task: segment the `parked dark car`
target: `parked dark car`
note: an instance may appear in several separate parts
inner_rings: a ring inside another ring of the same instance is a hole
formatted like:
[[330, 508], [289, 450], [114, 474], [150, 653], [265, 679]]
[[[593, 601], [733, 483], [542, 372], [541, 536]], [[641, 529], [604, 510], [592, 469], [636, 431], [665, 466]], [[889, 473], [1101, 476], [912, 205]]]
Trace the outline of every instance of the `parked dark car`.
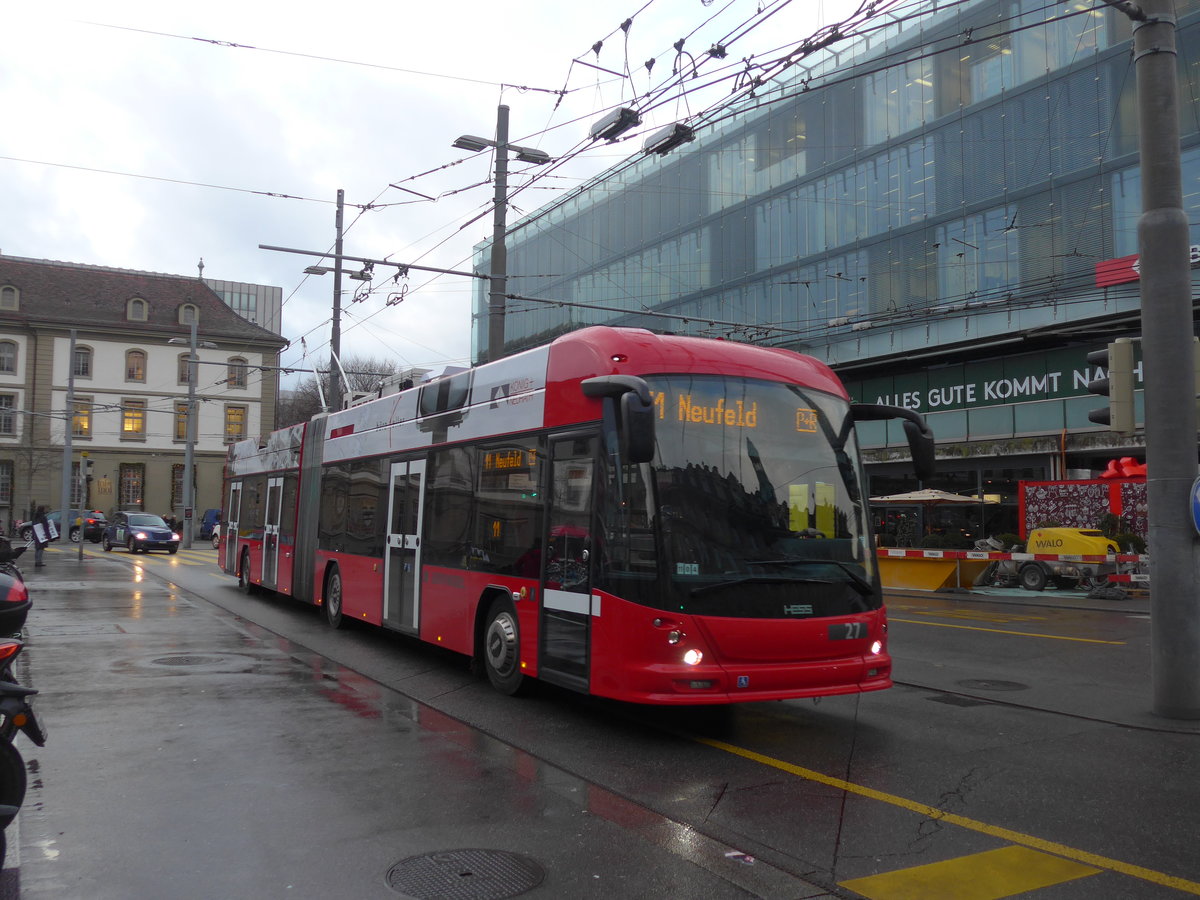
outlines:
[[215, 530], [219, 530], [221, 513], [221, 509], [206, 509], [200, 521], [198, 537], [202, 540], [210, 540]]
[[142, 512], [117, 512], [106, 528], [102, 542], [105, 551], [110, 551], [115, 546], [124, 546], [130, 553], [164, 550], [174, 555], [178, 550], [180, 545], [180, 535], [170, 528], [161, 516]]
[[[102, 539], [104, 531], [108, 524], [105, 514], [98, 510], [83, 510], [81, 515], [79, 510], [74, 510], [76, 519], [82, 519], [82, 538], [98, 544]], [[22, 540], [28, 541], [32, 534], [32, 522], [18, 522], [15, 529]], [[47, 520], [52, 521], [61, 538], [63, 533], [62, 524], [62, 509], [47, 513]], [[73, 524], [68, 538], [73, 542], [78, 543], [80, 539], [80, 525]]]

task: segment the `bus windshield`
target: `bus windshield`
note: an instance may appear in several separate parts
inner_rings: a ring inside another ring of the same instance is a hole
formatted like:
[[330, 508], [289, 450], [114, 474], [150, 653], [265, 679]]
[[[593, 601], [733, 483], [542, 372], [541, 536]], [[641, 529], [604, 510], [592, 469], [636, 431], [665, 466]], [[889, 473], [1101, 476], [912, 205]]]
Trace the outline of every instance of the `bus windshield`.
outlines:
[[861, 470], [847, 401], [800, 386], [762, 380], [702, 375], [647, 376], [655, 403], [657, 454], [651, 466], [653, 515], [660, 542], [660, 592], [666, 582], [665, 607], [703, 615], [782, 618], [840, 615], [877, 608], [881, 601], [875, 586], [875, 564], [868, 540], [868, 519]]

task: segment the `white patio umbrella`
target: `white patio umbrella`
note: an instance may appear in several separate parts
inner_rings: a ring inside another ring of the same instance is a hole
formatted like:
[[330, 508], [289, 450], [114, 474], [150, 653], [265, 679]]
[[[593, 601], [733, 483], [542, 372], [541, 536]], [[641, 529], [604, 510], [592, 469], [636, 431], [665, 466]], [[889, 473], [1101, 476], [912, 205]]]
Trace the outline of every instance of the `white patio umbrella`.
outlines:
[[931, 506], [942, 504], [973, 504], [986, 503], [993, 504], [999, 502], [991, 499], [982, 500], [978, 498], [932, 489], [923, 489], [903, 493], [870, 498], [870, 502], [885, 504]]

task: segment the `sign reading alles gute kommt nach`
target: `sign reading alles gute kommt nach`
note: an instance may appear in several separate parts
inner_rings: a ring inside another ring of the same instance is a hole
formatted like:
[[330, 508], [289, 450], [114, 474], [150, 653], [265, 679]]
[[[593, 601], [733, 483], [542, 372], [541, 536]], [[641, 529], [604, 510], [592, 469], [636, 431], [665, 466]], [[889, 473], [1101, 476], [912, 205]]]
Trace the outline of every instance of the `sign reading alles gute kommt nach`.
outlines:
[[[1084, 347], [1030, 354], [978, 362], [971, 362], [888, 377], [846, 382], [846, 387], [854, 399], [861, 402], [890, 404], [921, 412], [964, 409], [1024, 402], [1059, 399], [1087, 395], [1087, 383], [1107, 374], [1103, 369], [1087, 364], [1087, 351], [1101, 347]], [[1142, 381], [1142, 363], [1139, 354], [1135, 359], [1134, 378], [1136, 387], [1140, 388]], [[1141, 347], [1135, 341], [1135, 355]]]

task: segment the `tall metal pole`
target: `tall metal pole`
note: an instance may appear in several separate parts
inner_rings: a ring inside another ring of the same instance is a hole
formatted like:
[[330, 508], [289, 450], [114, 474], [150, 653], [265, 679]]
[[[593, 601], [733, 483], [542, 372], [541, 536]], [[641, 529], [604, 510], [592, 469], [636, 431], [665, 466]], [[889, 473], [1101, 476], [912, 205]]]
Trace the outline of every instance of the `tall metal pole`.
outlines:
[[[65, 405], [64, 451], [61, 496], [62, 500], [60, 526], [64, 533], [59, 536], [69, 540], [71, 525], [75, 519], [71, 505], [71, 481], [74, 391], [74, 359], [77, 333], [76, 329], [71, 329], [70, 334], [68, 358], [68, 384]], [[81, 546], [83, 535], [81, 530], [80, 536]]]
[[1151, 581], [1151, 641], [1154, 712], [1169, 718], [1200, 719], [1200, 588], [1200, 548], [1190, 515], [1190, 488], [1197, 474], [1197, 418], [1193, 384], [1194, 352], [1188, 220], [1183, 210], [1177, 76], [1176, 25], [1172, 0], [1142, 0], [1132, 12], [1137, 86], [1143, 211], [1138, 227], [1140, 256], [1148, 510]]
[[337, 192], [337, 199], [335, 223], [336, 234], [335, 243], [335, 261], [333, 285], [333, 309], [330, 346], [331, 352], [329, 398], [329, 404], [332, 411], [340, 410], [342, 405], [341, 383], [338, 372], [341, 356], [340, 340], [341, 286], [343, 238], [344, 190], [340, 188]]
[[183, 503], [184, 507], [183, 544], [184, 549], [191, 549], [193, 536], [194, 506], [194, 450], [196, 439], [196, 411], [195, 388], [197, 377], [197, 318], [193, 315], [190, 327], [190, 340], [188, 370], [188, 393], [186, 427], [185, 458], [183, 478]]
[[505, 339], [507, 256], [505, 238], [506, 222], [509, 107], [503, 104], [498, 106], [495, 148], [493, 240], [491, 246], [488, 330], [488, 360], [493, 361], [502, 357]]

